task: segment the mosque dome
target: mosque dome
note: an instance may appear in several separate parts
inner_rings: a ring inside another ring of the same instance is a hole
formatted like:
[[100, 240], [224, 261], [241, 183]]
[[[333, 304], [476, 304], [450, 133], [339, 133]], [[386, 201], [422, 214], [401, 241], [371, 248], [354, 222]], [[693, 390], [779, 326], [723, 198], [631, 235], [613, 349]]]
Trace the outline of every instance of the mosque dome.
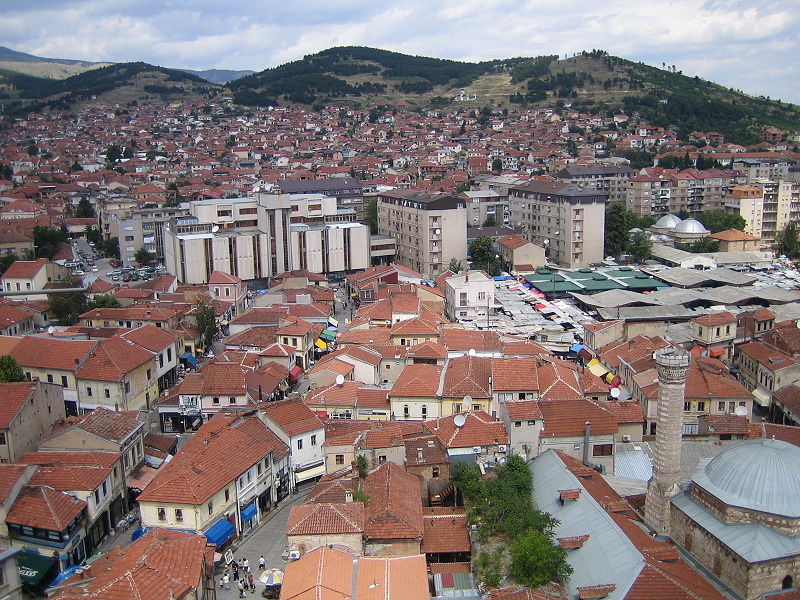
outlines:
[[706, 234], [710, 232], [697, 220], [690, 218], [682, 221], [674, 228], [675, 232], [690, 234]]
[[731, 446], [705, 464], [701, 463], [693, 478], [694, 482], [727, 505], [792, 518], [800, 518], [800, 447], [780, 440], [755, 439], [741, 441]]
[[673, 229], [681, 223], [681, 219], [677, 216], [673, 214], [668, 214], [663, 216], [655, 223], [654, 228], [663, 229]]

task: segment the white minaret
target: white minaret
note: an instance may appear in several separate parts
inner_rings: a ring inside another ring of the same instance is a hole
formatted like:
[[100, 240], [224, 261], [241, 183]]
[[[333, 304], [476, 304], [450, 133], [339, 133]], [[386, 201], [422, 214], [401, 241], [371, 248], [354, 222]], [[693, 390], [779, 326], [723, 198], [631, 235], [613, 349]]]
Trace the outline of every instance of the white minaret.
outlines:
[[645, 520], [658, 534], [669, 535], [670, 525], [670, 498], [679, 491], [680, 475], [681, 443], [686, 378], [690, 364], [690, 354], [685, 350], [669, 347], [655, 351], [654, 355], [659, 377], [655, 458], [652, 477], [648, 485], [645, 507]]

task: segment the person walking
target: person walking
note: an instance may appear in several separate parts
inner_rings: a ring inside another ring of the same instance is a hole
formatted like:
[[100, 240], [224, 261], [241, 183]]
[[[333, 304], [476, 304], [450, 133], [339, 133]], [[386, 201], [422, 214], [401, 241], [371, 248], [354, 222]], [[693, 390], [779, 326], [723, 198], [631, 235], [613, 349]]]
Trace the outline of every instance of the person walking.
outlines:
[[255, 592], [254, 578], [252, 573], [248, 575], [248, 581], [251, 591]]
[[239, 581], [239, 567], [235, 560], [232, 564], [233, 576], [233, 580], [235, 581]]
[[230, 576], [227, 572], [222, 576], [221, 581], [221, 587], [222, 587], [227, 590], [230, 590]]
[[265, 570], [266, 566], [265, 558], [262, 554], [259, 558], [259, 570], [261, 571]]
[[249, 573], [250, 571], [249, 560], [246, 558], [244, 558], [243, 563], [244, 573]]
[[241, 580], [238, 584], [239, 598], [245, 598], [247, 597], [244, 586]]

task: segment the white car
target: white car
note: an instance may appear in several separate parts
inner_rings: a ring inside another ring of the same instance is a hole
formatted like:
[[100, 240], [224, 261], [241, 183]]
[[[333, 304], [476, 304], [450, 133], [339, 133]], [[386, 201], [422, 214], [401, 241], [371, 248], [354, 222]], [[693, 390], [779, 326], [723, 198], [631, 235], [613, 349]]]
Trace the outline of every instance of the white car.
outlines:
[[97, 272], [99, 271], [99, 267], [95, 265], [96, 266], [92, 266], [91, 271], [93, 272]]

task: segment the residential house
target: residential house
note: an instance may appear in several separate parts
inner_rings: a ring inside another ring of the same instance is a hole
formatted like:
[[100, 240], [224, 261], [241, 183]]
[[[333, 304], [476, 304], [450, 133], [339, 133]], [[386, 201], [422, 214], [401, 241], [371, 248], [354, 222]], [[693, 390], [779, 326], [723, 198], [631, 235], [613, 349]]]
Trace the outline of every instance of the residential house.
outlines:
[[34, 317], [32, 313], [22, 308], [4, 303], [0, 305], [0, 335], [12, 336], [27, 335], [34, 332]]
[[24, 293], [19, 295], [20, 298], [29, 299], [47, 299], [47, 293], [40, 293], [46, 289], [48, 284], [53, 285], [58, 284], [70, 275], [69, 270], [65, 267], [43, 258], [32, 261], [16, 261], [9, 266], [0, 279], [4, 292], [31, 292], [30, 294]]
[[367, 476], [364, 483], [364, 491], [368, 498], [365, 504], [364, 545], [364, 554], [375, 556], [419, 554], [424, 531], [422, 516], [422, 507], [419, 494], [419, 479], [414, 475], [407, 473], [403, 467], [388, 461]]
[[733, 349], [733, 342], [737, 334], [737, 318], [730, 313], [726, 312], [713, 313], [694, 318], [691, 322], [691, 337], [700, 348], [703, 354], [725, 361], [732, 357]]
[[450, 487], [451, 463], [447, 450], [440, 440], [434, 434], [408, 434], [404, 439], [405, 451], [404, 465], [407, 472], [417, 476], [420, 480], [420, 490], [423, 506], [441, 504]]
[[488, 327], [490, 323], [490, 313], [494, 306], [494, 295], [495, 287], [493, 279], [481, 271], [469, 271], [462, 275], [456, 275], [449, 277], [445, 280], [445, 304], [447, 316], [453, 321], [459, 322], [468, 321], [473, 321], [479, 324], [484, 324]]
[[545, 247], [537, 245], [518, 234], [512, 234], [501, 237], [498, 241], [498, 245], [500, 257], [504, 264], [513, 272], [520, 273], [531, 272], [538, 268], [546, 266], [545, 253]]
[[291, 489], [302, 482], [318, 478], [325, 474], [325, 459], [323, 445], [325, 441], [325, 430], [322, 421], [299, 397], [291, 397], [282, 401], [267, 403], [261, 405], [267, 427], [291, 449]]
[[407, 364], [395, 382], [389, 394], [392, 418], [400, 420], [424, 420], [441, 416], [441, 402], [439, 398], [440, 381], [444, 370], [443, 366], [428, 364]]
[[130, 340], [115, 336], [101, 340], [90, 352], [89, 355], [75, 372], [79, 403], [82, 410], [91, 410], [102, 406], [116, 410], [152, 409], [159, 395], [157, 372], [156, 353], [144, 348]]
[[240, 278], [225, 272], [214, 270], [210, 275], [208, 281], [208, 294], [214, 301], [229, 304], [231, 308], [225, 313], [226, 321], [245, 311], [249, 305], [249, 296], [246, 284]]
[[469, 354], [448, 359], [446, 363], [440, 394], [441, 400], [441, 416], [456, 415], [463, 411], [489, 411], [492, 398], [491, 386], [492, 372], [492, 359]]
[[796, 359], [761, 342], [754, 341], [743, 344], [737, 347], [737, 362], [739, 369], [739, 380], [751, 392], [756, 403], [760, 406], [769, 410], [772, 415], [776, 409], [771, 399], [774, 392], [786, 386], [800, 381], [800, 365]]
[[209, 543], [219, 548], [227, 545], [233, 536], [257, 524], [262, 514], [279, 498], [280, 472], [285, 470], [289, 449], [264, 424], [258, 415], [231, 413], [218, 413], [202, 426], [169, 462], [164, 464], [138, 498], [142, 528], [160, 527], [198, 532], [205, 535]]
[[334, 383], [327, 386], [310, 390], [304, 398], [305, 404], [319, 416], [323, 418], [336, 419], [358, 419], [387, 421], [390, 417], [389, 390], [370, 387], [359, 381], [346, 381], [341, 384]]
[[177, 371], [180, 364], [180, 357], [185, 345], [184, 336], [182, 332], [157, 327], [152, 324], [147, 324], [129, 332], [121, 333], [120, 338], [133, 343], [155, 354], [156, 372], [159, 393], [173, 386], [177, 380]]
[[435, 435], [446, 449], [451, 460], [463, 460], [471, 463], [478, 462], [497, 462], [506, 456], [508, 449], [508, 435], [504, 424], [488, 415], [485, 411], [478, 410], [427, 421], [423, 424], [426, 430]]
[[0, 407], [0, 463], [17, 462], [23, 454], [36, 449], [37, 445], [50, 431], [54, 423], [65, 417], [65, 411], [62, 388], [54, 384], [49, 384], [35, 381], [0, 383], [0, 398], [4, 399]]

